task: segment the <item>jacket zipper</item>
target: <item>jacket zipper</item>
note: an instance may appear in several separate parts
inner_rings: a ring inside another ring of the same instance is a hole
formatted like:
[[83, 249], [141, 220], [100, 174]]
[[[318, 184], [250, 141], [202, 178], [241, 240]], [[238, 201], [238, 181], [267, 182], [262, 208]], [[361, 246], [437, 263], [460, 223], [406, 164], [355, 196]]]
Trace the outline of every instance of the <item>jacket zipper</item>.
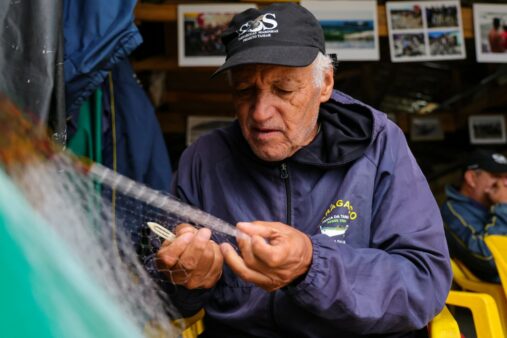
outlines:
[[[284, 183], [286, 192], [286, 203], [287, 207], [286, 214], [286, 224], [290, 226], [292, 222], [291, 207], [291, 195], [290, 180], [287, 163], [282, 163], [280, 166], [280, 176]], [[275, 313], [274, 304], [275, 300], [276, 292], [272, 292], [270, 295], [270, 307], [271, 317], [275, 327], [279, 327], [279, 326], [275, 318]]]
[[288, 167], [286, 163], [282, 163], [280, 168], [281, 174], [281, 178], [284, 182], [286, 191], [286, 200], [287, 204], [286, 221], [287, 225], [292, 225], [291, 204], [291, 196], [290, 179], [289, 174]]

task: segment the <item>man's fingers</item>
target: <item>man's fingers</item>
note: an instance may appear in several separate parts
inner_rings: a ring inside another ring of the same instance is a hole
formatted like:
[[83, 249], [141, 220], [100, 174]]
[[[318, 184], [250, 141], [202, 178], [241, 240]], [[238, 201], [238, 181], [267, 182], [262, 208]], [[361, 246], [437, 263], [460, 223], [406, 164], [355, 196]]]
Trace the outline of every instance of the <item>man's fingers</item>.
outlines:
[[267, 267], [272, 268], [278, 267], [285, 258], [286, 258], [288, 251], [281, 246], [272, 245], [263, 238], [256, 235], [252, 236], [251, 243], [251, 250], [253, 251], [253, 255], [259, 260], [263, 262]]
[[221, 276], [222, 272], [223, 261], [223, 257], [220, 248], [217, 244], [213, 243], [212, 248], [213, 258], [212, 263], [208, 271], [201, 282], [202, 287], [207, 288], [211, 288]]
[[272, 279], [256, 271], [251, 269], [246, 265], [244, 261], [237, 253], [230, 244], [226, 243], [222, 243], [220, 247], [225, 261], [234, 273], [242, 279], [246, 281], [251, 282], [258, 285], [271, 285]]
[[264, 224], [268, 224], [273, 225], [273, 223], [270, 223], [257, 221], [252, 223], [248, 222], [241, 222], [237, 223], [237, 228], [241, 231], [251, 236], [256, 235], [258, 235], [262, 237], [267, 238], [271, 237], [274, 231], [277, 231], [271, 226], [267, 226]]
[[176, 235], [180, 235], [181, 234], [190, 232], [191, 233], [196, 233], [198, 230], [196, 228], [189, 224], [183, 223], [177, 225], [174, 231]]
[[[179, 264], [186, 270], [194, 270], [197, 266], [197, 265], [207, 246], [211, 236], [211, 230], [204, 228], [200, 228], [197, 232], [190, 243], [181, 255], [179, 260]], [[186, 236], [186, 233], [181, 236]]]
[[173, 266], [177, 263], [180, 256], [185, 250], [189, 244], [192, 240], [193, 236], [192, 234], [184, 234], [178, 237], [174, 240], [168, 246], [164, 246], [158, 251], [157, 255], [157, 263], [159, 263], [158, 261], [162, 261], [166, 266], [167, 269]]

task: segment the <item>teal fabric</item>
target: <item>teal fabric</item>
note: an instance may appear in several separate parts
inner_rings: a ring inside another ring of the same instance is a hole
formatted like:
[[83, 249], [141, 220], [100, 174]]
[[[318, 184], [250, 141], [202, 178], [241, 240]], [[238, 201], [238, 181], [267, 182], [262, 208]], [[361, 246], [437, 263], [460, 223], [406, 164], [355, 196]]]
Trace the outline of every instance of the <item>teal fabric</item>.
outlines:
[[98, 88], [91, 97], [84, 101], [80, 108], [77, 130], [73, 137], [68, 142], [68, 148], [77, 155], [86, 157], [97, 163], [102, 163], [102, 125], [103, 103], [103, 92], [101, 88]]
[[4, 172], [0, 169], [0, 264], [2, 275], [0, 279], [0, 337], [23, 338], [68, 337], [81, 338], [142, 337], [140, 330], [127, 320], [117, 305], [99, 286], [88, 272], [84, 270], [74, 256], [70, 247], [58, 235], [53, 229], [38, 216]]

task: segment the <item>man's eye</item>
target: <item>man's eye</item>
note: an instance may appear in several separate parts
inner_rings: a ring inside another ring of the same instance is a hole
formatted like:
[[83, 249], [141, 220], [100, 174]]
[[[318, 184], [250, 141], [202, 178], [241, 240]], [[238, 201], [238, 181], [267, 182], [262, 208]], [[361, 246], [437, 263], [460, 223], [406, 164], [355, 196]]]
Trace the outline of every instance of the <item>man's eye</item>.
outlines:
[[235, 91], [236, 94], [242, 96], [248, 95], [252, 93], [253, 92], [253, 88], [249, 87], [245, 87], [247, 88], [236, 88]]
[[280, 88], [275, 88], [276, 93], [280, 95], [288, 95], [292, 93], [294, 92], [292, 90], [288, 90]]

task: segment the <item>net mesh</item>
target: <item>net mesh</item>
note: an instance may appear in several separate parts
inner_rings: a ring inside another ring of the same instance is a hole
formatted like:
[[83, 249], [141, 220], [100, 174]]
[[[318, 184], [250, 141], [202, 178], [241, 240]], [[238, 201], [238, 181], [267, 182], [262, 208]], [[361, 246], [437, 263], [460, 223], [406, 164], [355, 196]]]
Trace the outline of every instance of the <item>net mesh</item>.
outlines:
[[155, 222], [173, 231], [177, 224], [189, 223], [197, 227], [207, 226], [212, 229], [215, 240], [232, 242], [236, 233], [234, 228], [226, 223], [175, 199], [170, 195], [150, 189], [97, 164], [83, 162], [51, 142], [44, 131], [34, 127], [10, 101], [0, 97], [0, 166], [10, 179], [15, 184], [38, 215], [57, 232], [62, 239], [72, 248], [71, 252], [120, 307], [126, 318], [148, 336], [171, 337], [178, 335], [183, 328], [175, 325], [172, 319], [179, 317], [176, 310], [151, 276], [147, 273], [144, 260], [154, 254], [161, 245], [161, 239], [150, 232], [146, 222]]

